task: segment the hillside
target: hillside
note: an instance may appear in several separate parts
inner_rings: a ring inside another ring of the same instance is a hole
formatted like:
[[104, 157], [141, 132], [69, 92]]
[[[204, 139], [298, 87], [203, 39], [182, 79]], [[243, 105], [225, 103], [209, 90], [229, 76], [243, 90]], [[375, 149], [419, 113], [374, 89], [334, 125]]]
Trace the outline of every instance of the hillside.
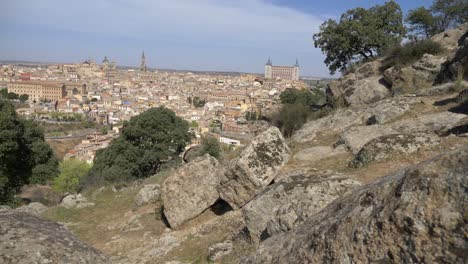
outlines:
[[[464, 263], [468, 257], [467, 222], [468, 138], [468, 22], [458, 28], [432, 37], [446, 50], [440, 55], [425, 55], [412, 65], [381, 70], [384, 59], [379, 59], [359, 65], [354, 71], [330, 83], [327, 90], [329, 96], [344, 99], [348, 107], [337, 109], [328, 116], [307, 123], [289, 139], [285, 139], [276, 127], [271, 127], [261, 133], [233, 159], [221, 162], [207, 155], [198, 158], [177, 168], [125, 186], [109, 186], [64, 198], [61, 204], [36, 211], [32, 206], [16, 209], [35, 213], [58, 224], [44, 220], [44, 232], [54, 232], [54, 227], [67, 239], [71, 235], [66, 229], [104, 254], [77, 242], [84, 256], [75, 263], [90, 263], [89, 256], [97, 256], [105, 263], [108, 255], [113, 263], [415, 263]], [[0, 222], [11, 222], [15, 210], [6, 209], [0, 213]], [[8, 241], [0, 241], [0, 254], [5, 260], [17, 253], [7, 253]], [[38, 225], [41, 220], [21, 215], [26, 220]], [[27, 243], [39, 243], [41, 237], [31, 237]], [[50, 242], [61, 250], [63, 240]]]

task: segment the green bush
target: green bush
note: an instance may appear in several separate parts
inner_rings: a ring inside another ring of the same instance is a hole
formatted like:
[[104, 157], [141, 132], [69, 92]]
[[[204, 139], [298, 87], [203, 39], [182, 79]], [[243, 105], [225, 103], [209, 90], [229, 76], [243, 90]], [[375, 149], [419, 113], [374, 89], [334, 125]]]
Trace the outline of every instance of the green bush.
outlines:
[[60, 175], [54, 179], [53, 186], [53, 190], [57, 192], [63, 193], [68, 192], [75, 192], [78, 190], [78, 186], [80, 181], [88, 172], [92, 166], [86, 162], [74, 159], [70, 159], [62, 162], [59, 167]]
[[206, 137], [202, 139], [202, 148], [201, 155], [203, 155], [208, 154], [217, 159], [220, 159], [222, 154], [221, 146], [220, 145], [217, 139], [213, 137]]
[[389, 68], [393, 67], [400, 68], [408, 66], [414, 63], [422, 58], [424, 54], [429, 54], [436, 55], [442, 53], [444, 50], [440, 44], [431, 40], [428, 39], [420, 41], [415, 41], [396, 46], [389, 49], [384, 52], [384, 56], [385, 58], [380, 69], [382, 72]]

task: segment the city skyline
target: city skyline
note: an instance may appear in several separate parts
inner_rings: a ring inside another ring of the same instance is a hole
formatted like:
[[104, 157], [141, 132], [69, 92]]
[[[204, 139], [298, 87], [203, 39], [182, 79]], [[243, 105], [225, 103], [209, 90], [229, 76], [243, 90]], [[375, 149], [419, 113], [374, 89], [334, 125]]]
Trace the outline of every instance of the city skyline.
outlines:
[[[6, 13], [0, 19], [3, 26], [0, 32], [4, 37], [0, 45], [0, 60], [17, 60], [67, 63], [80, 62], [89, 58], [99, 63], [105, 55], [119, 65], [135, 67], [139, 67], [141, 50], [145, 50], [148, 68], [207, 71], [224, 71], [261, 73], [267, 58], [271, 55], [277, 65], [293, 65], [297, 57], [301, 62], [301, 75], [329, 77], [328, 71], [323, 62], [324, 58], [319, 49], [313, 47], [312, 36], [323, 21], [329, 18], [336, 18], [347, 9], [359, 6], [368, 7], [385, 1], [361, 1], [341, 3], [335, 0], [324, 1], [314, 6], [303, 0], [286, 1], [282, 0], [261, 1], [257, 0], [224, 1], [202, 0], [196, 2], [185, 0], [174, 1], [122, 0], [108, 0], [71, 2], [51, 0], [37, 2], [24, 0], [13, 1], [7, 0], [4, 5]], [[404, 11], [422, 5], [430, 5], [432, 1], [398, 1]]]

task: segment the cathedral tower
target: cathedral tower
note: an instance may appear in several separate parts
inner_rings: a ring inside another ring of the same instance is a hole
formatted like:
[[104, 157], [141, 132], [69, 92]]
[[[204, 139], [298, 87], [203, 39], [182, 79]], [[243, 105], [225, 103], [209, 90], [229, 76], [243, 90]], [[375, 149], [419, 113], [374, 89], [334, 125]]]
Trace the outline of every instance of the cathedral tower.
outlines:
[[140, 71], [145, 72], [147, 72], [146, 58], [145, 57], [144, 51], [143, 50], [141, 58]]

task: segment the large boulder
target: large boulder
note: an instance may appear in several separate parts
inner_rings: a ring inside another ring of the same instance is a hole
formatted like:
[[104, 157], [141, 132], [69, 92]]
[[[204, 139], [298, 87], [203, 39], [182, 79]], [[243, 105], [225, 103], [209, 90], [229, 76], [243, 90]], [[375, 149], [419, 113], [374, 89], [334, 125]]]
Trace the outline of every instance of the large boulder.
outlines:
[[0, 259], [2, 263], [13, 263], [24, 264], [47, 263], [57, 264], [62, 263], [110, 263], [109, 259], [101, 253], [77, 239], [67, 228], [54, 222], [38, 218], [30, 214], [10, 210], [6, 211], [0, 211], [0, 232], [1, 236], [0, 243]]
[[340, 142], [345, 144], [354, 154], [357, 154], [365, 144], [374, 139], [393, 134], [406, 134], [425, 133], [429, 134], [434, 133], [441, 135], [447, 131], [457, 126], [462, 119], [466, 118], [466, 115], [446, 111], [444, 112], [434, 113], [420, 116], [416, 118], [411, 118], [384, 125], [358, 126], [353, 127], [340, 134]]
[[376, 102], [390, 96], [390, 92], [382, 78], [379, 69], [381, 65], [381, 60], [376, 60], [371, 62], [365, 63], [357, 68], [354, 72], [345, 75], [337, 80], [333, 81], [328, 84], [327, 93], [337, 98], [340, 97], [344, 98], [348, 105], [357, 105], [368, 104]]
[[317, 161], [328, 158], [338, 155], [347, 153], [347, 151], [344, 147], [340, 146], [336, 148], [334, 148], [330, 146], [314, 146], [316, 147], [307, 148], [300, 151], [295, 154], [294, 153], [293, 159], [297, 161], [303, 161], [312, 162]]
[[382, 178], [376, 182], [356, 189], [350, 194], [336, 200], [317, 214], [311, 217], [291, 231], [271, 237], [262, 243], [254, 256], [246, 263], [453, 263], [465, 263], [468, 252], [466, 214], [468, 207], [466, 188], [468, 177], [468, 148], [447, 153], [430, 160]]
[[285, 141], [278, 128], [272, 127], [257, 136], [240, 154], [237, 158], [230, 162], [221, 180], [219, 188], [220, 197], [229, 204], [232, 208], [237, 209], [241, 207], [254, 197], [273, 181], [278, 170], [289, 160], [290, 150]]
[[162, 192], [162, 199], [164, 206], [164, 214], [171, 227], [175, 228], [187, 221], [197, 216], [212, 205], [218, 200], [219, 196], [217, 188], [220, 180], [220, 169], [219, 162], [214, 158], [207, 154], [183, 166], [164, 181]]
[[396, 67], [392, 67], [384, 71], [384, 77], [386, 82], [390, 84], [394, 93], [413, 93], [420, 89], [432, 87], [441, 69], [442, 65], [446, 60], [447, 58], [443, 56], [437, 56], [428, 54], [424, 54], [422, 58], [411, 66], [400, 68]]
[[331, 202], [348, 191], [360, 185], [360, 183], [346, 176], [340, 175], [309, 175], [303, 174], [286, 178], [270, 186], [255, 198], [244, 206], [242, 210], [245, 218], [246, 226], [252, 239], [256, 240], [263, 239], [274, 234], [287, 231], [291, 229], [309, 217], [315, 214]]
[[62, 194], [56, 192], [52, 190], [51, 186], [41, 185], [26, 185], [21, 188], [20, 194], [16, 196], [28, 203], [32, 203], [37, 202], [41, 203], [45, 205], [51, 206], [59, 204], [62, 198]]
[[320, 133], [334, 134], [332, 133], [338, 134], [343, 132], [354, 126], [373, 124], [383, 124], [398, 118], [411, 110], [412, 105], [421, 104], [421, 100], [417, 98], [405, 97], [396, 97], [394, 98], [385, 99], [365, 107], [352, 107], [345, 109], [340, 109], [328, 116], [308, 122], [299, 130], [294, 134], [292, 138], [295, 142], [302, 143], [313, 141]]
[[423, 148], [427, 148], [435, 146], [440, 143], [439, 137], [431, 133], [425, 134], [392, 134], [376, 138], [370, 141], [363, 146], [355, 156], [351, 163], [352, 167], [359, 167], [364, 166], [373, 161], [379, 161], [389, 159], [395, 154], [402, 155], [407, 155], [418, 151]]

